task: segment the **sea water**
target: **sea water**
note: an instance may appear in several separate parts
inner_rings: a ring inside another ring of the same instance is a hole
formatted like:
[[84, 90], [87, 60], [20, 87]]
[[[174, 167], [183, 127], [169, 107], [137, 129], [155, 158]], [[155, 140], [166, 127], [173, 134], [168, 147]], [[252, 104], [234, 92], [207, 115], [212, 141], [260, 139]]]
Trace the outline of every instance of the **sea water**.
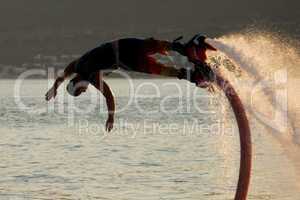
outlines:
[[[12, 80], [0, 80], [0, 199], [117, 199], [186, 200], [211, 199], [215, 200], [233, 199], [237, 182], [239, 166], [239, 144], [237, 128], [233, 114], [221, 94], [211, 94], [186, 82], [169, 79], [107, 79], [115, 95], [117, 111], [115, 115], [115, 126], [112, 132], [106, 134], [104, 127], [107, 117], [105, 101], [99, 93], [91, 87], [88, 92], [77, 98], [70, 97], [62, 86], [59, 90], [56, 100], [48, 102], [44, 101], [44, 95], [53, 81], [24, 79], [20, 81]], [[253, 157], [253, 167], [249, 198], [254, 200], [263, 199], [300, 200], [294, 166], [278, 142], [271, 136], [265, 133], [264, 125], [251, 121], [254, 148]]]

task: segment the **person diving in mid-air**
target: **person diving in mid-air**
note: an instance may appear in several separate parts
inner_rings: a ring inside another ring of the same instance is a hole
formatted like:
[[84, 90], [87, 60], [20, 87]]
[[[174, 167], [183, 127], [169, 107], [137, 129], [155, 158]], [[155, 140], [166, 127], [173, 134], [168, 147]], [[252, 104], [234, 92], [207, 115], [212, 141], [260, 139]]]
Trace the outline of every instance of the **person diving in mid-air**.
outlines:
[[[176, 77], [180, 79], [185, 79], [195, 84], [200, 87], [207, 87], [207, 83], [212, 81], [214, 73], [209, 66], [205, 63], [206, 59], [206, 50], [217, 50], [213, 47], [205, 42], [205, 37], [198, 34], [185, 44], [179, 42], [182, 37], [175, 40], [173, 42], [158, 40], [151, 38], [146, 39], [128, 38], [121, 39], [105, 43], [98, 47], [89, 51], [81, 57], [70, 63], [65, 69], [62, 75], [56, 79], [51, 89], [45, 94], [47, 102], [56, 96], [58, 88], [64, 80], [74, 75], [76, 76], [68, 82], [67, 89], [68, 93], [75, 97], [86, 91], [89, 84], [91, 84], [101, 92], [106, 99], [108, 111], [108, 118], [106, 122], [106, 129], [108, 132], [112, 130], [114, 121], [115, 105], [114, 97], [108, 85], [103, 79], [103, 73], [121, 68], [125, 70], [171, 77]], [[187, 57], [189, 61], [195, 64], [195, 68], [190, 70], [185, 68], [177, 69], [173, 67], [166, 66], [158, 62], [153, 56], [155, 54], [167, 55], [167, 51], [175, 51], [182, 55]]]

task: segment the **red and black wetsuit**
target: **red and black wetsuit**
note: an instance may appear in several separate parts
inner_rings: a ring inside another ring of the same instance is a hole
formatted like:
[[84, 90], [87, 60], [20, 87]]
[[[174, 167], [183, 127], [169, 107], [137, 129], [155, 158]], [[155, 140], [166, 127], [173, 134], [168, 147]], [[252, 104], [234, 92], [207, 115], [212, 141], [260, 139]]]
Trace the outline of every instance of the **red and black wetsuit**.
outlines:
[[114, 70], [119, 67], [123, 69], [133, 71], [146, 73], [153, 74], [160, 74], [162, 69], [164, 66], [156, 62], [154, 58], [150, 56], [156, 53], [164, 54], [169, 49], [168, 42], [161, 41], [152, 39], [146, 39], [126, 38], [106, 43], [88, 52], [81, 57], [78, 61], [75, 68], [75, 72], [79, 74], [83, 79], [88, 80], [95, 72], [107, 70]]

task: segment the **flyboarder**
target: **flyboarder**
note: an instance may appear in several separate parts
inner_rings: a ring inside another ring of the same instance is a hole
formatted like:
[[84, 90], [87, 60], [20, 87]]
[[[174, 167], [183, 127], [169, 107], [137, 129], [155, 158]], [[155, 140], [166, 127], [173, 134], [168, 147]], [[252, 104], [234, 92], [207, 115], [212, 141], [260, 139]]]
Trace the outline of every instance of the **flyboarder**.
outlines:
[[[48, 101], [56, 96], [58, 88], [64, 80], [75, 74], [74, 78], [70, 80], [67, 86], [67, 90], [69, 94], [75, 97], [86, 91], [89, 84], [91, 84], [101, 92], [106, 99], [108, 110], [108, 118], [106, 122], [106, 129], [108, 132], [112, 130], [114, 121], [115, 105], [114, 97], [108, 85], [103, 79], [103, 72], [109, 72], [121, 68], [125, 70], [171, 77], [176, 77], [180, 79], [186, 79], [200, 87], [208, 87], [207, 83], [211, 81], [214, 73], [206, 63], [206, 50], [217, 50], [213, 47], [205, 42], [205, 36], [198, 34], [192, 38], [189, 42], [183, 44], [178, 41], [183, 38], [181, 37], [172, 42], [159, 40], [152, 38], [143, 39], [131, 38], [125, 38], [105, 43], [98, 47], [89, 51], [79, 58], [70, 63], [65, 69], [62, 75], [56, 79], [52, 87], [46, 94], [46, 100]], [[195, 64], [195, 69], [189, 70], [184, 68], [178, 69], [159, 63], [153, 56], [155, 54], [167, 55], [167, 51], [175, 51], [186, 57]]]

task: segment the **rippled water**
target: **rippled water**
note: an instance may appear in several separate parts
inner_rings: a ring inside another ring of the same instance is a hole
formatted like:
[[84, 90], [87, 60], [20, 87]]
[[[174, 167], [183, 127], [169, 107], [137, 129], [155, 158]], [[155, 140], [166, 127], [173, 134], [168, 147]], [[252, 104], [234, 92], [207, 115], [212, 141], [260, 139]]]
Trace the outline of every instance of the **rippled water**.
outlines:
[[[0, 80], [0, 87], [0, 199], [144, 199], [164, 200], [185, 199], [233, 199], [238, 175], [239, 157], [239, 141], [234, 119], [224, 100], [220, 100], [217, 95], [207, 96], [208, 94], [200, 89], [188, 89], [189, 85], [182, 81], [153, 79], [133, 81], [134, 99], [130, 98], [129, 82], [121, 79], [107, 80], [113, 89], [119, 109], [126, 108], [116, 114], [115, 128], [112, 133], [106, 134], [102, 127], [106, 119], [106, 108], [102, 97], [93, 89], [82, 97], [74, 99], [67, 96], [64, 89], [60, 89], [58, 99], [49, 103], [44, 101], [44, 94], [47, 88], [47, 82], [43, 80], [25, 80], [21, 85], [19, 103], [14, 96], [15, 80]], [[254, 146], [254, 166], [249, 199], [299, 199], [297, 186], [293, 166], [278, 144], [264, 132], [263, 128], [251, 118]], [[226, 126], [225, 132], [221, 132], [207, 129], [222, 124]], [[194, 101], [192, 97], [193, 92], [200, 97]], [[175, 83], [180, 85], [182, 93], [174, 86]], [[166, 129], [165, 125], [172, 125], [173, 129]], [[195, 106], [199, 106], [200, 110], [194, 110]], [[180, 108], [174, 111], [173, 107]], [[171, 93], [173, 97], [167, 98]], [[91, 111], [87, 112], [88, 107]]]

